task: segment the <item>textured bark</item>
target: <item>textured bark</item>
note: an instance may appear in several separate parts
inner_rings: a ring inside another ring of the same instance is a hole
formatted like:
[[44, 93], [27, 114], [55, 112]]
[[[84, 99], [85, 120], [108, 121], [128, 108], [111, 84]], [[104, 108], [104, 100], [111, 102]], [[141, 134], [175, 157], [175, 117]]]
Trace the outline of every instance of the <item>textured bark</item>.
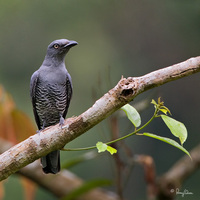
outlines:
[[[49, 175], [43, 173], [39, 160], [36, 161], [19, 170], [17, 173], [31, 180], [39, 186], [44, 188], [50, 192], [55, 196], [59, 198], [67, 196], [68, 194], [82, 186], [84, 183], [84, 181], [71, 172], [67, 170], [63, 170], [59, 173], [55, 175], [53, 174], [47, 174]], [[80, 200], [119, 200], [119, 198], [115, 193], [105, 190], [99, 188], [95, 188], [85, 193], [78, 198]], [[0, 139], [0, 153], [4, 152], [12, 146], [12, 144], [4, 140]]]
[[64, 125], [62, 129], [57, 125], [48, 128], [43, 131], [39, 134], [35, 134], [24, 141], [18, 144], [11, 148], [7, 151], [0, 155], [0, 180], [6, 179], [10, 175], [14, 173], [23, 167], [41, 157], [54, 150], [60, 149], [66, 144], [87, 131], [117, 110], [122, 106], [131, 101], [138, 95], [143, 92], [152, 88], [183, 77], [196, 73], [200, 71], [200, 56], [195, 58], [191, 58], [184, 62], [168, 67], [155, 71], [140, 77], [136, 77], [122, 78], [115, 87], [94, 103], [95, 104], [86, 111], [77, 117], [71, 118], [66, 119]]

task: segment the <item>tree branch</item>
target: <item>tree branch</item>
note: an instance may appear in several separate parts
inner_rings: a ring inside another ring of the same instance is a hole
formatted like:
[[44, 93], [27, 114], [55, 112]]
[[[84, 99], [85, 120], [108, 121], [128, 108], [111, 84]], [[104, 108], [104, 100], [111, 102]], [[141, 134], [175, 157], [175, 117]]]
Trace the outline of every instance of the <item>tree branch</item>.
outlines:
[[28, 164], [56, 149], [61, 149], [63, 146], [93, 127], [94, 126], [117, 110], [122, 106], [131, 101], [138, 95], [143, 92], [152, 88], [166, 83], [198, 72], [200, 71], [200, 56], [195, 58], [191, 58], [181, 63], [165, 68], [155, 71], [143, 76], [134, 78], [135, 77], [122, 78], [115, 87], [98, 100], [97, 100], [93, 106], [83, 113], [77, 117], [71, 118], [66, 119], [64, 125], [62, 129], [57, 125], [48, 128], [43, 131], [39, 134], [35, 134], [24, 141], [18, 144], [11, 148], [7, 151], [0, 155], [0, 180], [6, 179], [9, 176]]
[[176, 194], [176, 190], [180, 188], [185, 180], [200, 167], [200, 144], [190, 151], [191, 158], [192, 156], [192, 162], [191, 160], [188, 156], [184, 156], [167, 172], [159, 178], [157, 182], [158, 190], [158, 194], [159, 199], [174, 199], [174, 198]]
[[[59, 198], [67, 196], [69, 193], [77, 189], [83, 185], [84, 183], [85, 182], [74, 174], [67, 170], [63, 170], [59, 173], [55, 175], [51, 174], [46, 175], [42, 170], [39, 160], [36, 161], [19, 170], [17, 173], [33, 181], [38, 185], [46, 189], [54, 195]], [[82, 200], [119, 200], [119, 198], [115, 193], [98, 188], [95, 188], [81, 195], [79, 199]], [[1, 153], [5, 151], [13, 145], [11, 143], [4, 140], [0, 139], [0, 153]]]
[[[40, 166], [39, 162], [35, 161], [18, 171], [19, 174], [24, 176], [24, 177], [28, 178], [36, 183], [40, 186], [44, 188], [48, 191], [55, 195], [56, 197], [60, 198], [64, 197], [68, 195], [73, 191], [77, 189], [82, 186], [83, 186], [84, 182], [83, 180], [82, 180], [74, 174], [67, 170], [63, 170], [59, 173], [55, 175], [51, 174], [45, 175], [41, 169], [41, 164]], [[81, 195], [78, 199], [83, 200], [119, 200], [119, 197], [113, 192], [107, 191], [100, 188], [95, 188]]]

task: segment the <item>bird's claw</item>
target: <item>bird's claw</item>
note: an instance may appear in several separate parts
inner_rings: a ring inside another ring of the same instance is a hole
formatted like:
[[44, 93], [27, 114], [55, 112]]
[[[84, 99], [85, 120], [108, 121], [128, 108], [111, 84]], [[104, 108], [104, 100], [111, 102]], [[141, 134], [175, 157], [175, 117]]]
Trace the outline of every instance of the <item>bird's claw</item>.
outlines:
[[61, 115], [59, 125], [61, 128], [62, 129], [63, 124], [64, 126], [64, 121], [65, 121], [63, 117]]
[[36, 133], [37, 134], [40, 136], [41, 130], [37, 130]]

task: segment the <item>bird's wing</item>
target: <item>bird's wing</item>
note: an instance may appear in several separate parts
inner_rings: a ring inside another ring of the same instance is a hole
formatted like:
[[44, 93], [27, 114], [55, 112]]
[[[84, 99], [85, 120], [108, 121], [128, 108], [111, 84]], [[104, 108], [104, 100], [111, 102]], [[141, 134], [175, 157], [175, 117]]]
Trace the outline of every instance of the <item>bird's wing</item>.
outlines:
[[35, 71], [32, 76], [31, 78], [30, 85], [30, 94], [32, 102], [33, 110], [34, 115], [35, 119], [37, 125], [39, 130], [41, 129], [41, 127], [39, 117], [37, 113], [36, 106], [36, 96], [35, 98], [36, 92], [36, 87], [38, 79], [39, 73], [38, 71]]
[[67, 113], [68, 109], [72, 96], [73, 90], [72, 86], [72, 82], [71, 77], [69, 73], [67, 73], [66, 82], [66, 89], [67, 101], [64, 113], [63, 114], [64, 119], [65, 118]]

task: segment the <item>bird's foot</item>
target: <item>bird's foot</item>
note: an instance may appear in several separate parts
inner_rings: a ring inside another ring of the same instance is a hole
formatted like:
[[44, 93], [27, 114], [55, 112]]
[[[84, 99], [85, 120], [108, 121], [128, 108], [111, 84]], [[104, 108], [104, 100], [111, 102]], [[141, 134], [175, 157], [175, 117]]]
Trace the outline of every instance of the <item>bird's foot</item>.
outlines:
[[37, 134], [40, 136], [41, 131], [39, 130], [37, 130], [36, 133]]
[[41, 131], [42, 131], [46, 128], [43, 127], [42, 129], [36, 131], [36, 133], [40, 135]]
[[63, 117], [61, 115], [59, 125], [61, 128], [62, 130], [62, 126], [63, 126], [65, 121]]

